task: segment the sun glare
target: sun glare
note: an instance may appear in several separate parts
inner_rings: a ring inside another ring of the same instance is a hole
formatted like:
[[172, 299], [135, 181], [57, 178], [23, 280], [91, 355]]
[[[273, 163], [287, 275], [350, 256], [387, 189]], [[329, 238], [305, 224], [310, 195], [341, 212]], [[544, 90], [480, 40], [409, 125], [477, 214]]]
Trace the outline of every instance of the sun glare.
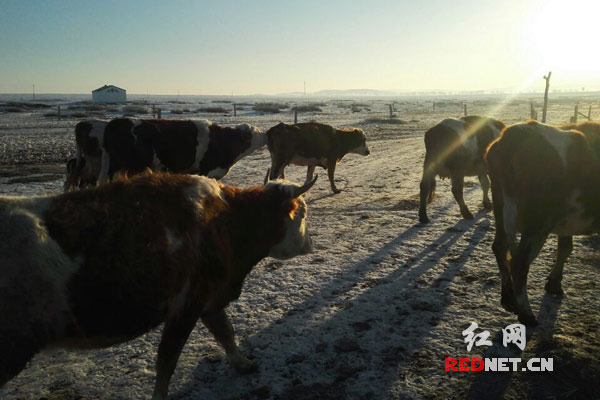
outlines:
[[559, 71], [571, 75], [579, 74], [589, 76], [592, 72], [600, 75], [600, 53], [596, 47], [598, 31], [598, 17], [600, 13], [600, 0], [552, 0], [541, 2], [533, 17], [532, 23], [528, 25], [531, 30], [529, 35], [533, 40], [532, 55], [535, 55], [538, 68], [545, 70]]

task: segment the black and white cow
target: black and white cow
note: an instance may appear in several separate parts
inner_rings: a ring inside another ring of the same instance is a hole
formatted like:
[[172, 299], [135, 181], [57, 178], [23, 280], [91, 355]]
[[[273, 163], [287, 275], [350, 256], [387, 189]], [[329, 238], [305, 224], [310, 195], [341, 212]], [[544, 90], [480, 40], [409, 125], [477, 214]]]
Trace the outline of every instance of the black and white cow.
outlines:
[[103, 163], [100, 181], [105, 182], [117, 172], [139, 173], [148, 168], [157, 171], [166, 171], [176, 173], [189, 173], [202, 175], [217, 179], [224, 177], [238, 160], [263, 147], [266, 143], [266, 135], [254, 126], [243, 124], [233, 127], [221, 126], [206, 120], [192, 121], [168, 120], [142, 120], [127, 118], [119, 118], [109, 122], [105, 129], [104, 144], [108, 161]]
[[70, 159], [67, 165], [67, 178], [64, 187], [64, 191], [66, 192], [78, 187], [83, 187], [95, 185], [102, 169], [103, 153], [104, 130], [107, 124], [107, 121], [97, 120], [86, 120], [78, 123], [75, 127], [75, 137], [77, 153], [74, 165]]

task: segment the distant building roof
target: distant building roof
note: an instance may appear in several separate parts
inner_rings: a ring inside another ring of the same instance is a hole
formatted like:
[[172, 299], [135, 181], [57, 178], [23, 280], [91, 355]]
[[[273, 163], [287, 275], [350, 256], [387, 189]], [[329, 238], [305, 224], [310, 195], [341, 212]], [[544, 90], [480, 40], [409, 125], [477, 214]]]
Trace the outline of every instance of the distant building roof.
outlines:
[[92, 91], [93, 92], [97, 92], [106, 90], [110, 88], [115, 88], [122, 91], [125, 91], [125, 89], [120, 88], [113, 85], [105, 85], [101, 87]]

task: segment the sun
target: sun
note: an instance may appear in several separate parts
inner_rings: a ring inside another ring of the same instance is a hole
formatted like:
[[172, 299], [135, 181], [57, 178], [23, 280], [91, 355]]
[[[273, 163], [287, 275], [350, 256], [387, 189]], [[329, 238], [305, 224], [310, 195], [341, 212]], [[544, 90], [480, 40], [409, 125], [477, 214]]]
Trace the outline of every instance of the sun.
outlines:
[[540, 2], [532, 17], [531, 23], [527, 23], [531, 40], [530, 55], [534, 57], [534, 61], [541, 70], [550, 70], [572, 75], [580, 74], [587, 76], [594, 74], [597, 78], [600, 74], [600, 53], [597, 49], [597, 41], [599, 25], [600, 5], [600, 0], [552, 0]]

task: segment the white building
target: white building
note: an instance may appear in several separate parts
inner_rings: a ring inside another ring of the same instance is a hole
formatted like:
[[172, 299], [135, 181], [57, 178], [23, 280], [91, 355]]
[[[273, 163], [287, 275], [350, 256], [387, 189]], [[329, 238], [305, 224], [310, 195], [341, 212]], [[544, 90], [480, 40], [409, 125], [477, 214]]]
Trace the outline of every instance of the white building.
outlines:
[[126, 102], [126, 90], [112, 85], [105, 85], [101, 87], [92, 91], [92, 101], [95, 103], [122, 103]]

